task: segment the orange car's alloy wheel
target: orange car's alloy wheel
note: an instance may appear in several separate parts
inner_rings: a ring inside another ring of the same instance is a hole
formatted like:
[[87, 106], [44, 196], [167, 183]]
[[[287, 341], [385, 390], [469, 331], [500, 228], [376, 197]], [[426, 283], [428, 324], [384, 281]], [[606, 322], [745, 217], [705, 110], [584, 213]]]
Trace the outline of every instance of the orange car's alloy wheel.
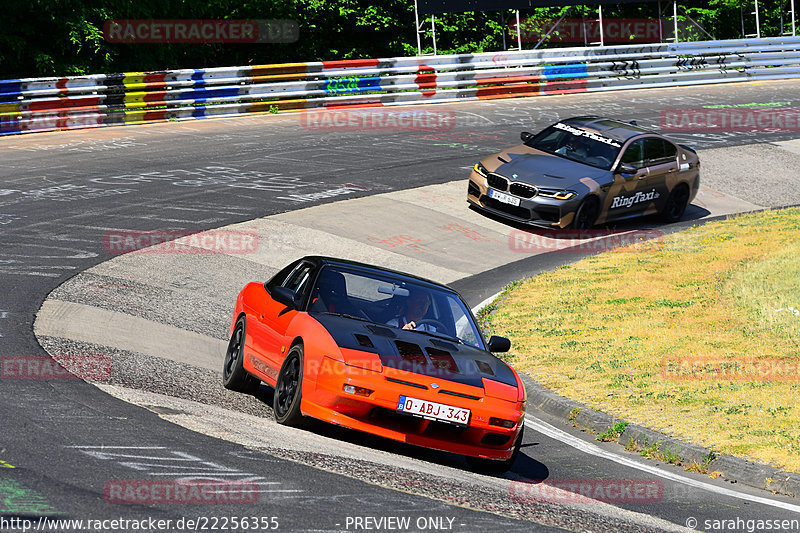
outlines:
[[297, 427], [303, 425], [305, 421], [300, 409], [302, 390], [304, 353], [302, 345], [295, 345], [290, 350], [285, 359], [278, 377], [274, 395], [273, 409], [275, 418], [278, 423]]
[[244, 317], [241, 317], [237, 323], [228, 345], [223, 368], [223, 384], [225, 388], [233, 391], [250, 393], [254, 392], [260, 386], [260, 381], [247, 373], [243, 366], [243, 360], [246, 325]]

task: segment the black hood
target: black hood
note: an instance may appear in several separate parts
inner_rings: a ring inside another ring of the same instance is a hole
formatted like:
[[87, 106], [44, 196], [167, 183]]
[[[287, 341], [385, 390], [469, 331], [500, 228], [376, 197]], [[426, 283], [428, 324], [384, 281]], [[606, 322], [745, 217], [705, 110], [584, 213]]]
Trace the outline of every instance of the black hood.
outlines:
[[512, 386], [517, 386], [516, 378], [508, 365], [488, 352], [475, 347], [418, 332], [362, 321], [325, 313], [313, 313], [312, 316], [323, 325], [340, 347], [378, 354], [383, 365], [414, 373], [467, 385], [483, 388], [482, 378], [491, 379]]
[[579, 178], [588, 177], [595, 179], [609, 174], [610, 172], [554, 155], [538, 154], [510, 154], [511, 161], [500, 165], [495, 172], [514, 181], [521, 181], [539, 187], [557, 189], [568, 189], [579, 183]]

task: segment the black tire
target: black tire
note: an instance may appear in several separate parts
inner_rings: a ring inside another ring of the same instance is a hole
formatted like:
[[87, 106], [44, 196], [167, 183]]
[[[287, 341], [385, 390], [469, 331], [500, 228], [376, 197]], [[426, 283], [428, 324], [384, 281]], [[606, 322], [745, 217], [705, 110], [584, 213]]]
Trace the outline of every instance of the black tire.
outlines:
[[674, 188], [669, 197], [661, 213], [662, 219], [667, 222], [677, 222], [682, 218], [688, 205], [690, 193], [688, 186], [682, 183]]
[[589, 196], [581, 203], [575, 214], [572, 226], [575, 229], [590, 229], [594, 226], [599, 215], [599, 202], [595, 196]]
[[467, 456], [465, 458], [468, 465], [473, 471], [480, 473], [497, 475], [502, 474], [510, 470], [518, 457], [523, 439], [524, 431], [524, 426], [520, 429], [511, 457], [507, 460], [503, 461], [479, 458]]
[[275, 419], [279, 424], [296, 427], [306, 426], [307, 419], [302, 415], [300, 408], [302, 394], [303, 372], [304, 354], [302, 345], [295, 345], [289, 351], [284, 361], [278, 376], [274, 394], [273, 409]]
[[223, 368], [222, 376], [223, 386], [230, 390], [252, 394], [259, 388], [260, 381], [249, 374], [243, 367], [243, 359], [245, 339], [246, 325], [245, 317], [240, 317], [237, 322], [227, 348]]

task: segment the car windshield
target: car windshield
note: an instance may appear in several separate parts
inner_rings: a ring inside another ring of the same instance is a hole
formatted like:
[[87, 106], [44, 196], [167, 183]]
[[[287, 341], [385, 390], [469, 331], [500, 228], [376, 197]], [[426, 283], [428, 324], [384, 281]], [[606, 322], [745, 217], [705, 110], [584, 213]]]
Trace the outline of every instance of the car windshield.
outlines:
[[394, 327], [417, 331], [422, 334], [443, 338], [486, 349], [476, 324], [464, 302], [454, 293], [431, 285], [386, 273], [371, 272], [337, 266], [327, 265], [320, 273], [309, 304], [309, 312], [332, 313]]
[[558, 123], [547, 128], [525, 144], [539, 150], [581, 163], [606, 170], [610, 169], [620, 150], [622, 142], [609, 138], [593, 131], [585, 130], [563, 123]]

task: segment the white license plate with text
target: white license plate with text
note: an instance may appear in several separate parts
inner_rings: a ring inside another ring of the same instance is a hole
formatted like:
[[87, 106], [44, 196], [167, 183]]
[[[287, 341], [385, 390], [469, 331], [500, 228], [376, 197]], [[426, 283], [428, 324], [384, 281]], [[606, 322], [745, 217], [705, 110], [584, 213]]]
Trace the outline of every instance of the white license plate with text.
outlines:
[[520, 206], [520, 199], [510, 195], [491, 189], [489, 196], [492, 198], [504, 203], [516, 206]]
[[416, 415], [437, 420], [441, 420], [464, 425], [468, 424], [471, 412], [469, 409], [456, 407], [405, 396], [400, 396], [398, 403], [397, 411]]

